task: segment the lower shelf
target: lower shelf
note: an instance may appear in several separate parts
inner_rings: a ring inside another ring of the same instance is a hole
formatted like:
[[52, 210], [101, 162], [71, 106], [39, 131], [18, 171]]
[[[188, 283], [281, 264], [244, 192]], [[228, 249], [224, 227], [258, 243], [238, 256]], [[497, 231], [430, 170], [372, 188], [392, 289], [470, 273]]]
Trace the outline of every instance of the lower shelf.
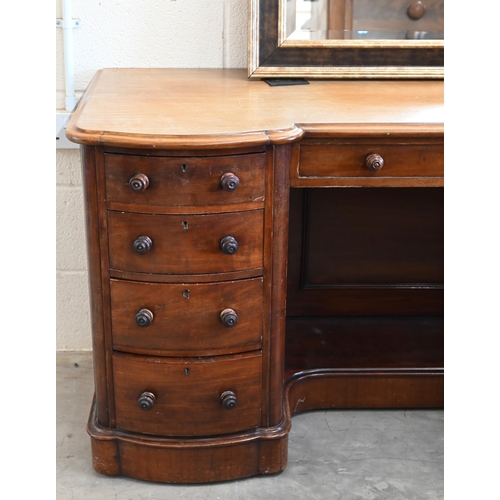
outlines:
[[310, 410], [325, 409], [349, 409], [442, 408], [444, 404], [444, 375], [442, 370], [415, 371], [339, 370], [319, 370], [301, 372], [290, 378], [287, 383], [287, 402], [291, 415]]
[[417, 317], [287, 317], [285, 365], [285, 378], [287, 382], [287, 401], [292, 415], [301, 411], [324, 408], [441, 408], [444, 404], [444, 324], [442, 316]]

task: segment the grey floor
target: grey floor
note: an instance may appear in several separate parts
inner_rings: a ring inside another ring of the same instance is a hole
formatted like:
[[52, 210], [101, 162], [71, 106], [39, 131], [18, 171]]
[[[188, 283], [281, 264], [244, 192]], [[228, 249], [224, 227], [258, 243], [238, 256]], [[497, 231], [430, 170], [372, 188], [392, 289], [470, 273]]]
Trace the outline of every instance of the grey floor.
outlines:
[[444, 480], [443, 411], [418, 410], [414, 411], [315, 411], [293, 417], [289, 445], [288, 465], [283, 473], [272, 476], [263, 476], [230, 482], [205, 485], [174, 485], [151, 483], [125, 478], [107, 477], [94, 472], [91, 465], [90, 442], [85, 430], [93, 391], [92, 361], [89, 353], [57, 353], [57, 500], [103, 499], [133, 500], [137, 499], [242, 500], [264, 499], [285, 500], [340, 500], [375, 499], [392, 500], [399, 499], [432, 500], [444, 498]]

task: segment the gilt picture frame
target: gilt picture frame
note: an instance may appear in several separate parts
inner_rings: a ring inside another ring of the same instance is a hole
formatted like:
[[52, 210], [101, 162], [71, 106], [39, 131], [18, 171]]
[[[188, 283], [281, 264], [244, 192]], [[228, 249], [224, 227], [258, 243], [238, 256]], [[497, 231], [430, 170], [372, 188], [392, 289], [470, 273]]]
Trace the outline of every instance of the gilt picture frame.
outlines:
[[248, 79], [278, 78], [365, 79], [444, 79], [444, 39], [390, 40], [334, 40], [330, 39], [304, 40], [290, 37], [286, 23], [286, 0], [250, 0], [249, 10], [248, 57]]

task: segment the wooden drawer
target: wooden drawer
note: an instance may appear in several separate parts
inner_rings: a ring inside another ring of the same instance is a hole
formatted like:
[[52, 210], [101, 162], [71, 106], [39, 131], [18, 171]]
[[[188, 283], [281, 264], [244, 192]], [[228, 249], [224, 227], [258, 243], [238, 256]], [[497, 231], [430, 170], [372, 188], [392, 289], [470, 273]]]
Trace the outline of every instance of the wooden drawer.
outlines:
[[[128, 213], [108, 211], [110, 269], [145, 273], [188, 274], [218, 273], [263, 268], [263, 209], [243, 212], [203, 215], [156, 215]], [[220, 245], [226, 237], [234, 238], [237, 244], [237, 250], [231, 254], [225, 254]], [[137, 253], [138, 249], [146, 247], [146, 253]]]
[[416, 0], [377, 0], [376, 2], [372, 0], [352, 0], [352, 28], [354, 31], [377, 30], [399, 31], [406, 30], [441, 32], [444, 30], [444, 0], [422, 0], [418, 6]]
[[263, 321], [262, 301], [263, 283], [262, 277], [244, 280], [201, 284], [165, 284], [111, 280], [111, 306], [113, 345], [114, 349], [147, 354], [153, 351], [160, 355], [176, 355], [189, 356], [226, 354], [261, 349]]
[[226, 205], [264, 200], [265, 153], [214, 157], [190, 157], [186, 158], [156, 157], [109, 154], [105, 155], [105, 169], [106, 197], [109, 208], [119, 208], [123, 205], [134, 205], [146, 207], [199, 206]]
[[[384, 142], [343, 142], [324, 141], [326, 142], [308, 143], [300, 145], [298, 172], [298, 177], [322, 177], [326, 178], [345, 177], [385, 178], [398, 177], [442, 177], [444, 173], [444, 148], [442, 143], [431, 142], [427, 143], [422, 142], [407, 144]], [[369, 163], [371, 159], [379, 161], [378, 165]], [[383, 161], [382, 167], [376, 170], [380, 164], [381, 157]]]
[[[113, 367], [115, 394], [116, 424], [121, 429], [136, 432], [169, 436], [204, 436], [224, 434], [256, 428], [260, 425], [261, 416], [262, 356], [256, 353], [215, 358], [188, 358], [182, 359], [145, 357], [116, 353], [113, 356]], [[236, 406], [231, 409], [225, 408], [224, 402], [229, 405], [231, 398], [230, 391], [236, 398]], [[141, 409], [140, 402], [147, 408], [154, 398], [153, 406], [146, 410]], [[223, 400], [223, 394], [227, 399]]]

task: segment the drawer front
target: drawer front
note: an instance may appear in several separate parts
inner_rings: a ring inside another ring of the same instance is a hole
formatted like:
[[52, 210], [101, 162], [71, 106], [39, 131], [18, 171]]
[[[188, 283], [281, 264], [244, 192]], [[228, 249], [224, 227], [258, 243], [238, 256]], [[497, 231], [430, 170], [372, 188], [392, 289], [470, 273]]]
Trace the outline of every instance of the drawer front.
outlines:
[[259, 427], [261, 418], [262, 363], [261, 354], [252, 354], [216, 358], [190, 359], [153, 358], [122, 354], [113, 354], [113, 367], [115, 394], [116, 421], [117, 427], [128, 431], [168, 436], [206, 436], [224, 434], [246, 430]]
[[106, 198], [110, 209], [115, 204], [126, 204], [148, 206], [199, 206], [231, 204], [264, 200], [265, 154], [255, 154], [202, 158], [172, 158], [105, 154], [105, 165]]
[[423, 0], [419, 2], [416, 0], [353, 0], [352, 11], [354, 31], [363, 30], [380, 30], [399, 31], [403, 30], [432, 31], [437, 31], [442, 32], [444, 29], [444, 0]]
[[218, 273], [263, 268], [263, 209], [243, 212], [203, 215], [155, 215], [126, 213], [109, 211], [108, 218], [110, 264], [111, 269], [135, 272], [169, 274], [193, 274]]
[[132, 352], [163, 351], [156, 354], [191, 356], [226, 354], [260, 349], [262, 337], [263, 319], [262, 303], [263, 281], [261, 277], [238, 281], [201, 284], [164, 284], [111, 280], [111, 310], [113, 343], [114, 349]]
[[304, 144], [300, 146], [298, 172], [300, 177], [442, 177], [444, 173], [444, 151], [443, 144], [419, 144], [357, 143], [334, 144], [328, 143]]

